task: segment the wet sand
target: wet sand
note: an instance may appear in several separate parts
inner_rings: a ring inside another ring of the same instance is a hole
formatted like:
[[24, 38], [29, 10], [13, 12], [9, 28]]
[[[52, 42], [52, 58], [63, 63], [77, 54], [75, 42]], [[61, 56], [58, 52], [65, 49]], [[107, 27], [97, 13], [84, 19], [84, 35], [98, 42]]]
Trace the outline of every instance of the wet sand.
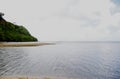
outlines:
[[53, 45], [55, 43], [49, 43], [37, 42], [0, 42], [0, 47], [19, 47], [32, 46], [36, 46], [49, 45]]

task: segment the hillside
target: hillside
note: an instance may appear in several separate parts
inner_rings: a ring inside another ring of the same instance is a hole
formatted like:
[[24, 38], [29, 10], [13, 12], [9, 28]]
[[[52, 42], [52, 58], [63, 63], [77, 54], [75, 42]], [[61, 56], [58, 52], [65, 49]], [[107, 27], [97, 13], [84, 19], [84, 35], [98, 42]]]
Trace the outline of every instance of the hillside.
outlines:
[[0, 42], [24, 42], [37, 41], [37, 38], [33, 37], [29, 32], [24, 26], [20, 26], [12, 23], [10, 22], [8, 22], [2, 18], [3, 14], [1, 12], [0, 15]]

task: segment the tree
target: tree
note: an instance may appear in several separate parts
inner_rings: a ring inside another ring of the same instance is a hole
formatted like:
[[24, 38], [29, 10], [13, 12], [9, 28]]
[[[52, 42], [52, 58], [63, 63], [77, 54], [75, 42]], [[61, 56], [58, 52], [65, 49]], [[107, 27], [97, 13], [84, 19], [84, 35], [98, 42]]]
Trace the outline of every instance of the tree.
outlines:
[[1, 17], [4, 16], [4, 13], [0, 12], [0, 22], [5, 22], [5, 20]]
[[0, 12], [0, 17], [4, 16], [4, 13]]

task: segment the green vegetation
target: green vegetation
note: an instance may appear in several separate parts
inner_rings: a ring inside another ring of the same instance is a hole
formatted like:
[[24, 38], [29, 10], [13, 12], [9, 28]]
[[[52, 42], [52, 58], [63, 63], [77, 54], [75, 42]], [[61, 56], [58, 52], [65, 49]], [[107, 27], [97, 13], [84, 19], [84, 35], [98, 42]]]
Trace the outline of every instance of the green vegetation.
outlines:
[[4, 18], [0, 19], [0, 41], [3, 42], [26, 42], [33, 41], [37, 41], [37, 39], [35, 37], [31, 36], [31, 35], [25, 27], [16, 25], [11, 23], [4, 20], [2, 19]]

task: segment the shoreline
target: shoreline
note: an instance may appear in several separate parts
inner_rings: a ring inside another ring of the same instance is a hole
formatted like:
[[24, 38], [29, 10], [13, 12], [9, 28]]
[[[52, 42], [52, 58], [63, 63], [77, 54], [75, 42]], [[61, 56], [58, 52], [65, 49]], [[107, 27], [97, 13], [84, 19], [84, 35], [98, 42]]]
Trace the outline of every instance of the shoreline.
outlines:
[[0, 42], [0, 47], [26, 47], [33, 46], [37, 46], [50, 45], [54, 45], [54, 43], [50, 43], [38, 42]]

